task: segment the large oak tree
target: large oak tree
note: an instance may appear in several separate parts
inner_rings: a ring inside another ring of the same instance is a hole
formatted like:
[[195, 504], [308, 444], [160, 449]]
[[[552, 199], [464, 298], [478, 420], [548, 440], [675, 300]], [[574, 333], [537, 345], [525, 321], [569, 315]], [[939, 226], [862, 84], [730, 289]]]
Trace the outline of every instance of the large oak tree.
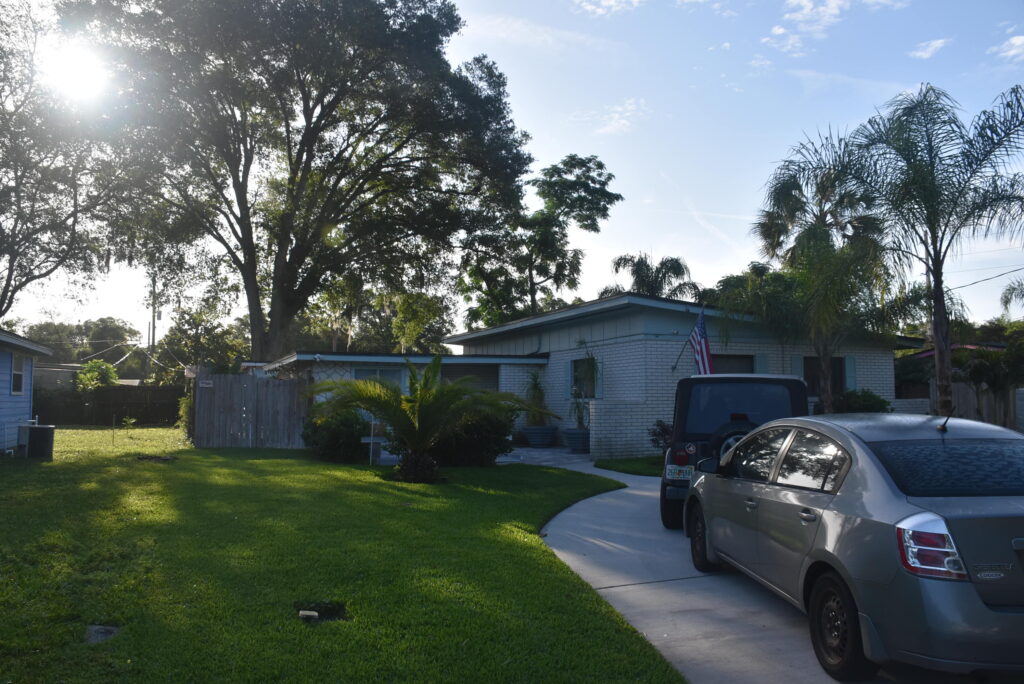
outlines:
[[452, 2], [438, 0], [81, 0], [64, 5], [64, 18], [71, 27], [88, 31], [115, 63], [122, 94], [119, 113], [139, 167], [153, 170], [151, 191], [165, 211], [190, 222], [217, 245], [239, 274], [247, 303], [254, 359], [270, 360], [285, 353], [289, 330], [306, 303], [328, 284], [354, 270], [375, 272], [383, 280], [444, 262], [454, 241], [518, 208], [521, 197], [520, 179], [531, 161], [522, 148], [525, 137], [511, 121], [502, 74], [483, 57], [455, 69], [445, 57], [446, 42], [462, 25]]

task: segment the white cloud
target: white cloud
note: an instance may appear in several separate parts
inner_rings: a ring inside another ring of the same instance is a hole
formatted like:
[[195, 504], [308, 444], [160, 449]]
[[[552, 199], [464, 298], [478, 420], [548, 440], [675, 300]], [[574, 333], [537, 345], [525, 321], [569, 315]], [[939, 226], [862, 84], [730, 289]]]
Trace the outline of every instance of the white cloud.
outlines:
[[1000, 45], [990, 48], [987, 52], [991, 54], [993, 53], [1006, 60], [1015, 63], [1024, 61], [1024, 35], [1017, 35], [1010, 38]]
[[714, 13], [725, 18], [731, 18], [739, 14], [726, 6], [726, 3], [719, 1], [708, 4], [708, 0], [676, 0], [677, 6], [690, 6], [705, 5], [709, 6]]
[[755, 54], [753, 58], [749, 61], [749, 65], [755, 69], [760, 70], [768, 69], [772, 65], [772, 61], [759, 54]]
[[771, 35], [761, 39], [762, 43], [795, 57], [799, 57], [805, 55], [803, 40], [799, 34], [789, 32], [784, 27], [776, 25], [771, 30]]
[[605, 16], [624, 11], [632, 10], [643, 4], [644, 0], [573, 0], [577, 7], [590, 14], [597, 16]]
[[887, 100], [897, 94], [910, 89], [910, 85], [889, 81], [862, 78], [839, 73], [820, 72], [812, 70], [790, 70], [786, 72], [799, 81], [805, 93], [812, 94], [834, 89], [838, 89], [848, 92], [855, 91], [861, 93], [863, 97], [875, 101]]
[[[762, 43], [766, 44], [794, 57], [806, 55], [805, 42], [808, 37], [819, 41], [825, 39], [829, 28], [842, 20], [844, 12], [850, 9], [855, 0], [784, 0], [787, 11], [781, 20], [789, 26], [777, 25], [772, 28], [772, 35], [762, 38]], [[908, 5], [909, 0], [857, 0], [872, 9], [886, 8], [891, 9], [899, 9]]]
[[786, 6], [792, 10], [783, 15], [785, 19], [795, 23], [799, 32], [809, 34], [816, 38], [825, 38], [825, 29], [839, 21], [842, 13], [850, 7], [850, 0], [823, 0], [819, 4], [812, 0], [786, 0]]
[[944, 38], [921, 42], [917, 45], [915, 49], [909, 52], [908, 56], [918, 59], [929, 59], [945, 46], [952, 41], [949, 39]]
[[569, 47], [588, 47], [598, 49], [611, 47], [615, 44], [604, 39], [578, 32], [558, 29], [516, 17], [501, 15], [484, 15], [469, 18], [459, 38], [491, 43], [500, 42], [537, 49], [556, 51]]
[[576, 114], [572, 118], [577, 121], [596, 122], [597, 126], [592, 130], [595, 135], [618, 135], [630, 132], [637, 121], [645, 117], [649, 111], [643, 98], [627, 98], [618, 104], [606, 106], [601, 112], [592, 112]]
[[863, 0], [865, 5], [872, 9], [887, 8], [895, 10], [907, 8], [911, 4], [910, 0]]

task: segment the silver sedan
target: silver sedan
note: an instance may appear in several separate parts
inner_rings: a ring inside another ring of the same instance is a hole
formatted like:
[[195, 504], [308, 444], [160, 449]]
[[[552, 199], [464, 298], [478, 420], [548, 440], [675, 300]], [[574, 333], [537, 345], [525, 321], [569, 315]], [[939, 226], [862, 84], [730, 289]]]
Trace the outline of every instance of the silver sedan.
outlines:
[[702, 460], [685, 506], [686, 528], [696, 569], [712, 572], [725, 561], [808, 613], [813, 650], [825, 671], [840, 682], [868, 678], [882, 662], [898, 661], [950, 672], [1024, 671], [1024, 436], [1011, 430], [967, 420], [888, 414], [853, 414], [783, 419], [768, 423], [746, 437], [721, 459]]

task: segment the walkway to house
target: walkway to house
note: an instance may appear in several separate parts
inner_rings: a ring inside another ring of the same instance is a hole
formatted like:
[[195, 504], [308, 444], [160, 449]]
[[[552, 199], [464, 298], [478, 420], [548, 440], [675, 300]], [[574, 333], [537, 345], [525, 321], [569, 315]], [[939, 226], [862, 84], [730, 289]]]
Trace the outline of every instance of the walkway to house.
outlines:
[[[693, 684], [729, 684], [735, 682], [759, 682], [767, 684], [835, 684], [819, 666], [810, 646], [806, 616], [738, 571], [703, 574], [692, 567], [688, 540], [682, 532], [663, 529], [659, 516], [659, 478], [631, 475], [595, 468], [585, 456], [570, 461], [567, 454], [558, 466], [619, 480], [629, 486], [581, 501], [556, 515], [541, 532], [550, 548], [633, 625]], [[975, 680], [903, 666], [884, 668], [874, 681], [922, 684], [967, 684]], [[1013, 674], [989, 678], [990, 684], [1013, 682]]]
[[518, 447], [511, 452], [497, 459], [497, 464], [519, 463], [557, 467], [588, 466], [591, 462], [591, 456], [587, 454], [581, 454], [573, 453], [566, 447], [540, 448]]

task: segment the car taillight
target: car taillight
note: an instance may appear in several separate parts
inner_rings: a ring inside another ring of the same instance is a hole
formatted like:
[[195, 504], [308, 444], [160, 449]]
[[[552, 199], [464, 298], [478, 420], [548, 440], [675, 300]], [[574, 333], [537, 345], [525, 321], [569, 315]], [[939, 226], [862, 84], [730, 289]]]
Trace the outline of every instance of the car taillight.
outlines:
[[896, 526], [898, 548], [902, 565], [907, 571], [920, 576], [959, 580], [967, 580], [968, 576], [963, 562], [957, 550], [943, 518], [931, 513], [919, 513], [898, 522]]

